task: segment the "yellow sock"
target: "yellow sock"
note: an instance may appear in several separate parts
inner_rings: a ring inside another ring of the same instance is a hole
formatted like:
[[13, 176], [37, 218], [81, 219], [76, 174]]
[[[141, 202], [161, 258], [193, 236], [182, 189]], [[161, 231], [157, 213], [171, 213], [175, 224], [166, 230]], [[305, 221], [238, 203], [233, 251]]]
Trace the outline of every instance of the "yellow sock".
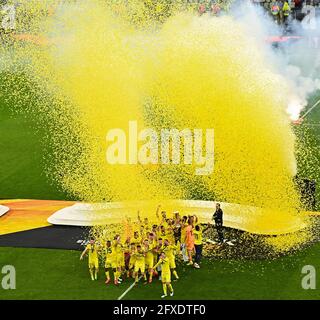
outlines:
[[152, 281], [153, 275], [152, 271], [151, 273], [150, 271], [149, 277], [149, 281]]
[[94, 280], [94, 275], [92, 270], [90, 268], [89, 272], [90, 272], [91, 279]]
[[107, 271], [105, 273], [107, 280], [111, 279], [110, 278], [110, 273], [111, 272]]
[[175, 269], [173, 272], [173, 276], [174, 275], [176, 279], [179, 279], [179, 277]]
[[118, 278], [118, 271], [115, 271], [114, 274], [114, 279], [117, 280]]
[[171, 293], [173, 292], [173, 288], [171, 284], [169, 284], [168, 287]]
[[167, 295], [167, 286], [164, 282], [163, 287], [164, 296], [165, 295]]
[[97, 280], [98, 272], [98, 270], [95, 270], [95, 280]]
[[135, 282], [138, 283], [138, 278], [139, 280], [138, 274], [138, 272], [135, 277]]
[[147, 277], [145, 272], [144, 275], [144, 280], [147, 281]]

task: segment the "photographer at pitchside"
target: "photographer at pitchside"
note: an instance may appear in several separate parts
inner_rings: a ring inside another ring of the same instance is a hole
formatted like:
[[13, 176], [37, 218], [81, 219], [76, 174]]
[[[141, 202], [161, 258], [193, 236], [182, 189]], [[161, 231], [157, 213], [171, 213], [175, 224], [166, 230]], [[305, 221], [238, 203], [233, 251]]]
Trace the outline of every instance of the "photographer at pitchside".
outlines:
[[214, 220], [216, 229], [217, 231], [219, 242], [220, 243], [222, 244], [224, 242], [223, 227], [223, 212], [221, 208], [220, 203], [217, 203], [216, 206], [216, 210], [214, 214], [212, 219]]

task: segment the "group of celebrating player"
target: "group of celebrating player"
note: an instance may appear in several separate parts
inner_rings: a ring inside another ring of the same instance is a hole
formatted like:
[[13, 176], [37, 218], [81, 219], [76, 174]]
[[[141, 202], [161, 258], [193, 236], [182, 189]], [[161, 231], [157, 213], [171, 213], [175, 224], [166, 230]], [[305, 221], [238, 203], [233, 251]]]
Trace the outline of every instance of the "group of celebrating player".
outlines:
[[[174, 213], [172, 218], [167, 218], [167, 213], [163, 210], [159, 216], [160, 206], [159, 204], [156, 213], [158, 224], [150, 225], [148, 218], [141, 219], [138, 211], [138, 223], [132, 223], [128, 218], [126, 221], [126, 228], [131, 230], [123, 243], [120, 234], [115, 235], [112, 240], [108, 239], [104, 244], [100, 244], [92, 237], [80, 257], [81, 261], [85, 255], [88, 254], [90, 275], [92, 280], [97, 280], [99, 268], [99, 254], [103, 253], [105, 265], [106, 284], [111, 283], [111, 276], [113, 273], [113, 281], [115, 285], [121, 283], [124, 276], [134, 278], [136, 285], [142, 277], [146, 284], [152, 282], [154, 276], [158, 276], [163, 285], [163, 292], [162, 299], [167, 296], [168, 289], [172, 297], [174, 293], [171, 283], [171, 273], [177, 281], [179, 278], [176, 269], [176, 255], [181, 252], [183, 260], [187, 264], [196, 268], [200, 268], [200, 262], [202, 254], [203, 229], [199, 222], [196, 215], [181, 217], [178, 211]], [[195, 263], [193, 260], [195, 252]]]

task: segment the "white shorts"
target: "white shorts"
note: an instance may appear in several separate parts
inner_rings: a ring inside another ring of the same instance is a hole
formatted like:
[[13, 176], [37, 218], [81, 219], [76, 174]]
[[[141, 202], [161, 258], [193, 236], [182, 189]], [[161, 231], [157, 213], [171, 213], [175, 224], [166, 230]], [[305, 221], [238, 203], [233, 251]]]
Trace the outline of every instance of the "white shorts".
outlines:
[[182, 252], [183, 260], [184, 262], [188, 262], [189, 261], [188, 252], [186, 248], [186, 245], [184, 244], [180, 245], [182, 246]]

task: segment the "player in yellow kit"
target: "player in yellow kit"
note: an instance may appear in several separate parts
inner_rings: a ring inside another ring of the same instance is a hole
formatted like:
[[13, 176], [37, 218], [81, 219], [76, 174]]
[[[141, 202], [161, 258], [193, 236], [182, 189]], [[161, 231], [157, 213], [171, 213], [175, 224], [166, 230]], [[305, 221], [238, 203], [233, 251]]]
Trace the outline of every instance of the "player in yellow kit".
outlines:
[[138, 210], [138, 221], [140, 226], [144, 226], [143, 227], [145, 234], [146, 235], [149, 231], [150, 233], [151, 229], [148, 218], [146, 218], [148, 217], [144, 218], [143, 222], [140, 216], [140, 212]]
[[[158, 261], [157, 244], [157, 238], [155, 233], [153, 232], [149, 232], [148, 237], [149, 246], [153, 247], [152, 248], [153, 258], [153, 264], [156, 261]], [[155, 269], [154, 272], [153, 271], [152, 276], [158, 276], [158, 273]], [[151, 268], [153, 266], [152, 264]]]
[[147, 236], [147, 231], [145, 229], [144, 225], [140, 225], [139, 234], [140, 244], [142, 244], [143, 238], [144, 240]]
[[130, 260], [131, 246], [131, 242], [130, 237], [127, 237], [127, 238], [124, 244], [124, 260], [125, 266], [124, 270], [126, 274], [126, 278], [129, 278], [130, 276]]
[[112, 270], [113, 258], [114, 260], [113, 250], [111, 241], [108, 240], [106, 243], [105, 254], [105, 271], [106, 279], [105, 284], [109, 284], [111, 282], [111, 278], [110, 274]]
[[147, 217], [145, 218], [144, 219], [144, 225], [146, 232], [150, 232], [151, 230], [151, 224], [150, 226], [149, 221]]
[[153, 232], [149, 232], [148, 235], [148, 239], [147, 237], [149, 244], [149, 245], [156, 246], [157, 242], [156, 236]]
[[161, 224], [160, 229], [159, 238], [160, 236], [163, 240], [168, 239], [167, 229], [162, 225]]
[[200, 224], [196, 224], [193, 232], [195, 240], [195, 260], [194, 267], [197, 269], [201, 268], [200, 267], [200, 262], [202, 257], [203, 241], [203, 234], [207, 229], [211, 227], [211, 225], [209, 222], [208, 225], [205, 229], [202, 229], [202, 227]]
[[163, 246], [163, 240], [160, 236], [160, 238], [158, 238], [156, 245], [154, 248], [157, 256], [155, 260], [156, 261], [157, 261], [159, 257], [162, 252]]
[[165, 238], [164, 243], [162, 250], [166, 255], [166, 256], [169, 260], [170, 269], [175, 277], [176, 281], [177, 279], [178, 281], [179, 277], [176, 270], [175, 255], [177, 248], [175, 245], [170, 245], [169, 240]]
[[174, 232], [175, 222], [172, 218], [171, 220], [168, 220], [168, 227], [166, 229], [166, 237], [172, 245], [173, 242], [174, 244], [175, 239], [174, 236]]
[[162, 278], [163, 292], [164, 294], [160, 297], [163, 298], [167, 297], [167, 288], [168, 288], [170, 292], [170, 296], [172, 296], [174, 295], [174, 291], [172, 286], [171, 283], [171, 275], [170, 264], [169, 260], [166, 256], [165, 252], [162, 252], [160, 256], [160, 258], [157, 264], [152, 268], [153, 270], [160, 266], [161, 266], [162, 274]]
[[155, 224], [152, 226], [151, 233], [155, 234], [154, 235], [156, 239], [158, 234], [159, 229], [158, 231], [158, 225]]
[[[163, 240], [161, 237], [157, 239], [157, 242], [155, 246], [154, 247], [155, 256], [154, 259], [155, 262], [159, 260], [161, 254], [163, 249]], [[159, 275], [159, 280], [161, 280], [161, 266], [158, 266], [158, 269], [154, 269], [154, 275]]]
[[129, 272], [131, 272], [133, 279], [134, 277], [134, 269], [136, 258], [135, 254], [136, 252], [136, 247], [135, 243], [131, 243], [130, 247], [130, 251], [129, 268]]
[[158, 220], [159, 224], [159, 226], [164, 226], [166, 228], [168, 225], [166, 211], [161, 211], [161, 218], [159, 214], [159, 213], [161, 206], [162, 205], [158, 205], [156, 212], [156, 216]]
[[131, 244], [135, 244], [136, 245], [141, 244], [141, 238], [139, 234], [139, 231], [135, 231], [134, 234], [134, 236], [131, 240]]
[[89, 258], [88, 260], [89, 270], [92, 281], [97, 280], [98, 276], [99, 266], [98, 251], [99, 249], [97, 244], [96, 244], [94, 239], [90, 239], [89, 243], [86, 247], [84, 251], [82, 253], [80, 257], [80, 260], [82, 260], [85, 255], [88, 254]]
[[152, 243], [150, 244], [149, 240], [147, 239], [145, 240], [144, 241], [145, 260], [145, 267], [149, 274], [149, 277], [148, 282], [151, 283], [152, 281], [153, 274], [152, 270], [154, 263], [154, 247]]
[[114, 254], [113, 269], [115, 270], [114, 283], [116, 285], [117, 285], [122, 281], [121, 277], [122, 271], [123, 271], [125, 266], [124, 253], [124, 248], [122, 244], [121, 245], [121, 240], [120, 235], [116, 235], [114, 239], [113, 250], [114, 250]]
[[135, 264], [134, 269], [135, 279], [135, 283], [137, 284], [139, 280], [139, 270], [145, 281], [148, 279], [146, 279], [145, 268], [145, 253], [140, 244], [137, 246], [137, 250], [135, 254]]

